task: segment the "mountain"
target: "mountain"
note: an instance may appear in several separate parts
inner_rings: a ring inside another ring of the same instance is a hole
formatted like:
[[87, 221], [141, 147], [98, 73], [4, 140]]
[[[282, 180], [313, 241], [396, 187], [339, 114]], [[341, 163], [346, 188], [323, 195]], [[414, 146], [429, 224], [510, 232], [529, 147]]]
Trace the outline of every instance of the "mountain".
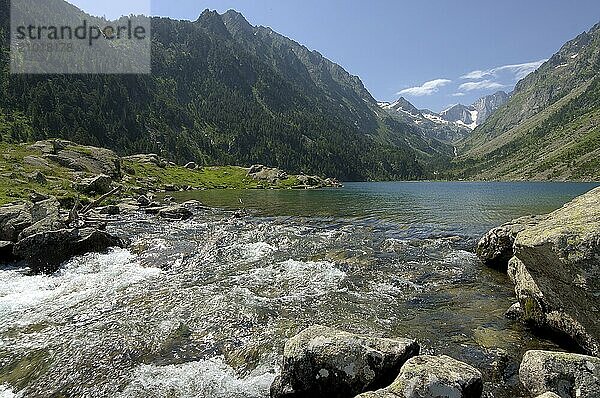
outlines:
[[[410, 124], [392, 117], [380, 109], [361, 81], [321, 55], [265, 27], [251, 26], [240, 13], [230, 11], [222, 15], [206, 9], [194, 22], [152, 18], [152, 75], [9, 75], [8, 70], [8, 0], [0, 0], [1, 29], [0, 114], [0, 137], [4, 140], [17, 142], [59, 137], [84, 144], [110, 148], [123, 155], [152, 151], [179, 163], [251, 165], [261, 163], [299, 173], [321, 174], [348, 180], [393, 179], [418, 179], [426, 177], [428, 164], [449, 153], [450, 147], [422, 134]], [[68, 9], [62, 0], [47, 0], [41, 13], [62, 15]]]
[[440, 112], [440, 116], [443, 120], [465, 126], [472, 130], [477, 126], [477, 120], [478, 114], [476, 110], [472, 107], [468, 107], [464, 105], [460, 104], [456, 104], [449, 108]]
[[507, 103], [491, 115], [459, 148], [460, 156], [455, 165], [458, 177], [482, 179], [529, 179], [542, 180], [551, 179], [600, 180], [600, 70], [600, 24], [596, 24], [589, 32], [585, 32], [568, 42], [537, 70], [519, 82]]
[[494, 94], [480, 98], [471, 106], [457, 104], [439, 113], [424, 109], [420, 110], [403, 97], [392, 103], [384, 102], [378, 102], [379, 107], [394, 116], [418, 128], [424, 136], [432, 138], [448, 144], [455, 144], [463, 140], [470, 135], [472, 130], [485, 121], [491, 114], [508, 100], [509, 96], [503, 90]]
[[471, 106], [467, 106], [460, 104], [455, 105], [445, 110], [440, 113], [441, 118], [447, 121], [463, 125], [473, 130], [479, 125], [483, 124], [497, 109], [508, 101], [509, 95], [503, 91], [499, 91], [493, 94], [483, 97], [474, 102]]
[[509, 100], [510, 95], [503, 91], [499, 91], [491, 95], [485, 96], [479, 99], [472, 104], [472, 108], [477, 112], [477, 116], [475, 119], [476, 125], [480, 125], [484, 123], [492, 114]]

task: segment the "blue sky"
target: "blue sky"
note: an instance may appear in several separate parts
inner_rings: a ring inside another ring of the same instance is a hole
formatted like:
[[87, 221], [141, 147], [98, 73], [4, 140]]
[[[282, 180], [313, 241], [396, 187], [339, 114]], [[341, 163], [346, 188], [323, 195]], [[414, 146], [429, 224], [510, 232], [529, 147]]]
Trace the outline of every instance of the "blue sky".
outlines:
[[[418, 107], [439, 111], [454, 103], [471, 103], [479, 97], [503, 89], [510, 92], [516, 82], [559, 49], [561, 45], [600, 21], [600, 0], [504, 0], [500, 1], [442, 0], [380, 0], [374, 1], [350, 0], [151, 0], [151, 14], [194, 21], [205, 8], [214, 9], [223, 12], [231, 8], [241, 11], [252, 24], [268, 26], [337, 62], [351, 73], [359, 76], [376, 99], [390, 102], [402, 94]], [[72, 0], [71, 2], [92, 13], [109, 17], [147, 10], [148, 0]]]

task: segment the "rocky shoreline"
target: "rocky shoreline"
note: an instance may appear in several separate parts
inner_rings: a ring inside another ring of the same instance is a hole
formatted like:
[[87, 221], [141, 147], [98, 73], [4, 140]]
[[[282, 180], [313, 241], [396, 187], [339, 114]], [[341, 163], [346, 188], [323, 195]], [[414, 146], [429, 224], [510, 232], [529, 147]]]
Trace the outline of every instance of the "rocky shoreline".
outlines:
[[126, 247], [127, 242], [106, 232], [107, 224], [123, 213], [140, 211], [166, 220], [179, 221], [192, 217], [194, 208], [200, 205], [196, 202], [173, 204], [169, 195], [158, 201], [157, 193], [213, 188], [270, 189], [312, 189], [342, 186], [336, 179], [302, 175], [291, 175], [279, 169], [256, 164], [246, 169], [240, 167], [202, 168], [193, 162], [178, 166], [154, 154], [120, 157], [110, 150], [88, 146], [81, 146], [69, 141], [59, 140], [48, 140], [13, 146], [3, 157], [15, 171], [0, 177], [14, 181], [6, 194], [15, 200], [0, 207], [0, 263], [25, 260], [33, 273], [54, 273], [63, 262], [74, 256], [91, 252], [102, 252], [111, 247]]
[[[600, 193], [599, 187], [574, 200], [552, 214], [521, 218], [491, 230], [478, 243], [476, 253], [485, 264], [507, 272], [514, 284], [517, 303], [507, 311], [507, 316], [542, 330], [552, 331], [565, 348], [577, 347], [574, 352], [527, 351], [522, 360], [518, 372], [519, 380], [532, 397], [600, 397], [599, 321]], [[394, 398], [443, 397], [485, 397], [482, 371], [446, 355], [423, 354], [418, 341], [412, 338], [385, 338], [360, 335], [315, 324], [289, 339], [284, 348], [281, 372], [271, 386], [271, 398], [326, 397]], [[25, 260], [33, 273], [53, 273], [72, 256], [92, 252], [103, 252], [112, 247], [126, 247], [128, 242], [106, 232], [106, 226], [124, 214], [146, 213], [168, 221], [182, 221], [192, 217], [203, 205], [195, 201], [176, 204], [167, 196], [158, 201], [153, 190], [121, 185], [128, 177], [99, 174], [94, 176], [81, 175], [74, 184], [80, 192], [89, 194], [92, 198], [86, 205], [76, 202], [71, 209], [65, 208], [65, 201], [51, 195], [31, 191], [29, 200], [0, 207], [0, 256], [2, 262]], [[258, 165], [246, 170], [246, 177], [273, 185], [290, 177], [280, 170]], [[335, 186], [337, 182], [313, 177], [297, 178], [302, 189], [320, 186]], [[136, 156], [135, 162], [156, 164], [165, 161], [154, 155]], [[198, 165], [186, 164], [185, 169], [196, 170]], [[168, 192], [177, 188], [160, 190]]]
[[[491, 230], [478, 243], [476, 252], [484, 264], [506, 271], [514, 285], [518, 302], [507, 311], [507, 316], [542, 330], [550, 331], [565, 348], [576, 346], [580, 352], [526, 351], [518, 371], [519, 380], [532, 397], [545, 398], [600, 397], [600, 312], [600, 187], [575, 199], [549, 215], [523, 217]], [[281, 374], [271, 387], [271, 398], [335, 397], [380, 398], [461, 397], [478, 398], [483, 396], [482, 373], [470, 365], [447, 356], [419, 355], [420, 347], [413, 339], [384, 339], [357, 335], [321, 326], [313, 326], [293, 337], [285, 344]]]

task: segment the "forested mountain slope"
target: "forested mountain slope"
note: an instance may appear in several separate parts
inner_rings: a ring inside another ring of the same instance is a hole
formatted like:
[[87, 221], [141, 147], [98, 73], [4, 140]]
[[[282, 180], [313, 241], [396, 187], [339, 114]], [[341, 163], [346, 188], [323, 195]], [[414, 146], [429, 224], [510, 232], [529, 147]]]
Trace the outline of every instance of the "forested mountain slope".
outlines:
[[454, 177], [485, 179], [533, 179], [538, 180], [553, 179], [600, 180], [600, 87], [600, 23], [589, 31], [568, 42], [554, 55], [536, 71], [519, 82], [509, 102], [497, 111], [464, 142], [459, 160], [455, 164], [457, 172]]
[[[155, 152], [181, 163], [193, 160], [203, 164], [225, 164], [246, 165], [262, 163], [292, 171], [328, 175], [344, 179], [418, 179], [427, 176], [423, 164], [450, 150], [447, 146], [427, 138], [407, 125], [394, 120], [379, 108], [360, 80], [316, 52], [307, 49], [267, 28], [251, 26], [240, 14], [231, 11], [223, 15], [206, 10], [195, 22], [156, 18], [152, 19], [152, 75], [9, 75], [7, 49], [8, 1], [0, 0], [2, 51], [0, 82], [0, 134], [4, 140], [23, 141], [59, 137], [85, 144], [112, 148], [123, 154]], [[49, 0], [61, 13], [64, 8], [63, 0]]]

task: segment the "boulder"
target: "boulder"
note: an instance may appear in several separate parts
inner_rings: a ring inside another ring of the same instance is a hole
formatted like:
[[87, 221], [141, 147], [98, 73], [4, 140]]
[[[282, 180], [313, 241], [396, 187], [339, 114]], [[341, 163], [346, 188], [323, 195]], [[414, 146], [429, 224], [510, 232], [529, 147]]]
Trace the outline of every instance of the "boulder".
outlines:
[[0, 263], [2, 263], [11, 262], [15, 260], [15, 258], [13, 254], [14, 243], [10, 241], [0, 241]]
[[561, 398], [560, 396], [552, 392], [547, 392], [543, 394], [535, 398]]
[[261, 181], [265, 181], [272, 184], [278, 182], [278, 181], [287, 179], [288, 177], [287, 173], [279, 169], [275, 168], [271, 168], [261, 165], [255, 165], [251, 166], [248, 172], [248, 176], [252, 177], [253, 179]]
[[159, 217], [172, 220], [185, 220], [193, 217], [193, 212], [186, 207], [181, 205], [172, 205], [159, 209], [157, 213]]
[[523, 317], [523, 310], [520, 303], [518, 302], [514, 304], [505, 312], [505, 316], [507, 319], [516, 320], [521, 320]]
[[48, 161], [42, 158], [36, 156], [28, 155], [30, 156], [25, 156], [23, 159], [24, 164], [25, 164], [39, 168], [46, 168], [50, 167]]
[[29, 146], [30, 149], [39, 151], [43, 154], [43, 158], [47, 161], [55, 162], [74, 171], [81, 171], [96, 174], [104, 174], [116, 179], [121, 178], [121, 159], [112, 151], [107, 149], [89, 146], [78, 145], [72, 142], [63, 140], [47, 140], [43, 141], [39, 141]]
[[481, 397], [483, 389], [482, 375], [478, 370], [467, 364], [446, 356], [436, 356], [424, 355], [409, 359], [402, 367], [397, 379], [387, 388], [377, 391], [360, 395], [356, 398], [420, 398], [427, 397], [476, 398]]
[[352, 397], [362, 392], [383, 387], [393, 381], [401, 367], [408, 359], [419, 354], [420, 347], [414, 340], [377, 338], [358, 335], [322, 326], [312, 326], [288, 340], [285, 346], [281, 375], [277, 377], [271, 387], [271, 398], [314, 397]]
[[194, 170], [198, 168], [198, 165], [194, 162], [189, 162], [184, 166], [187, 170], [188, 169]]
[[32, 225], [33, 221], [30, 211], [31, 209], [31, 204], [25, 203], [27, 204], [9, 205], [0, 207], [0, 240], [7, 241], [16, 241], [20, 233], [26, 228]]
[[35, 203], [31, 206], [30, 211], [33, 224], [23, 230], [18, 236], [18, 240], [24, 239], [26, 237], [34, 235], [41, 232], [66, 228], [65, 222], [60, 215], [60, 203], [56, 198], [52, 197], [52, 198]]
[[549, 392], [553, 393], [563, 398], [588, 397], [600, 397], [600, 358], [570, 353], [542, 351], [527, 351], [524, 356], [519, 371], [519, 376], [522, 383], [533, 396]]
[[52, 273], [56, 271], [62, 263], [70, 259], [72, 256], [84, 254], [90, 252], [102, 252], [111, 247], [124, 247], [124, 241], [111, 235], [104, 231], [90, 228], [83, 229], [65, 229], [41, 232], [23, 239], [16, 243], [13, 252], [15, 255], [26, 260], [33, 272], [38, 273]]
[[142, 195], [138, 197], [137, 201], [138, 205], [143, 206], [148, 206], [151, 204], [151, 200], [146, 196], [144, 195]]
[[299, 175], [295, 177], [299, 180], [300, 187], [309, 188], [318, 188], [323, 187], [327, 185], [324, 180], [317, 176], [316, 176]]
[[30, 193], [29, 198], [31, 201], [31, 202], [35, 203], [49, 199], [50, 199], [50, 196], [45, 194], [40, 193], [35, 191], [34, 191]]
[[509, 263], [509, 276], [515, 284], [515, 292], [523, 310], [523, 319], [540, 327], [549, 329], [567, 336], [580, 346], [586, 352], [596, 356], [600, 356], [600, 274], [600, 187], [575, 199], [537, 224], [525, 229], [518, 234], [514, 244], [514, 256]]
[[518, 233], [528, 227], [536, 225], [543, 220], [547, 216], [528, 216], [514, 220], [499, 227], [494, 228], [484, 235], [477, 244], [476, 251], [477, 256], [487, 265], [502, 270], [506, 270], [509, 260], [514, 256], [513, 246]]
[[109, 215], [119, 215], [121, 210], [119, 206], [115, 205], [109, 205], [98, 209], [98, 211], [100, 214]]
[[107, 175], [102, 174], [91, 178], [83, 180], [78, 186], [78, 190], [84, 193], [106, 194], [111, 191], [113, 182], [112, 178]]
[[46, 184], [47, 180], [46, 176], [41, 172], [38, 170], [27, 176], [30, 182], [36, 182], [39, 184]]

